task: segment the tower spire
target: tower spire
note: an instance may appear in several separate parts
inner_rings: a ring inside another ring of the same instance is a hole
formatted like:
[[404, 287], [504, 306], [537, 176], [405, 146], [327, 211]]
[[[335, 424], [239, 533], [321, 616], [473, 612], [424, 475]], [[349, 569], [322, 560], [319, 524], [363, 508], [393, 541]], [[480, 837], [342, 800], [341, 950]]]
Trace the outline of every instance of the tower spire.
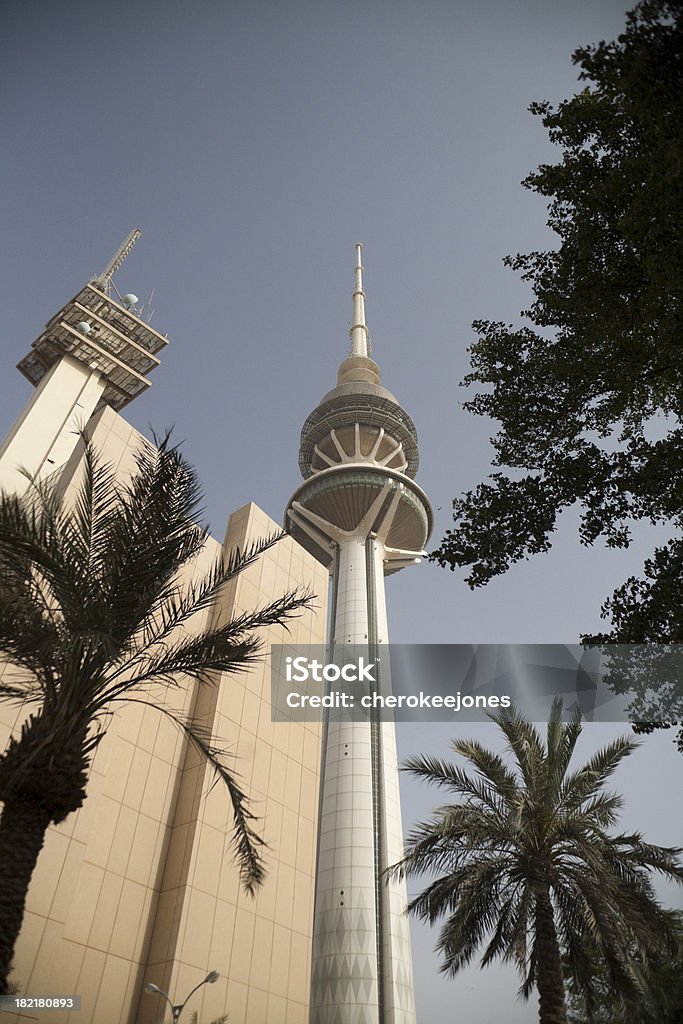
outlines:
[[355, 284], [353, 295], [353, 318], [350, 330], [351, 346], [351, 356], [369, 357], [369, 343], [368, 330], [365, 318], [365, 295], [363, 290], [362, 273], [362, 245], [358, 242], [355, 247], [356, 251]]
[[379, 367], [369, 356], [369, 334], [365, 317], [365, 296], [362, 277], [362, 245], [358, 242], [355, 247], [356, 251], [356, 258], [353, 299], [353, 317], [350, 329], [351, 352], [338, 369], [338, 385], [362, 382], [378, 385], [380, 381]]

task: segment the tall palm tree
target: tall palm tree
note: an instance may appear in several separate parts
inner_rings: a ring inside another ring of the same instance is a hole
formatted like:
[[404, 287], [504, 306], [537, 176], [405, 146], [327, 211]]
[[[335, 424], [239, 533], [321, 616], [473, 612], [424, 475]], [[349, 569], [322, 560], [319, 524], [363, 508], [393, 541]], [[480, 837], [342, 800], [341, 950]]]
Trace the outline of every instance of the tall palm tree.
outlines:
[[580, 711], [574, 710], [565, 724], [561, 699], [554, 701], [544, 743], [536, 728], [511, 707], [492, 717], [505, 736], [515, 766], [473, 740], [454, 740], [451, 748], [468, 762], [473, 772], [435, 757], [417, 756], [408, 760], [404, 769], [459, 796], [459, 803], [441, 806], [409, 836], [405, 857], [390, 871], [407, 877], [429, 873], [437, 876], [409, 905], [409, 911], [430, 924], [445, 919], [437, 946], [445, 973], [454, 975], [483, 948], [482, 967], [498, 957], [515, 964], [524, 979], [520, 991], [526, 999], [537, 988], [540, 1024], [567, 1024], [561, 949], [571, 958], [579, 986], [591, 990], [591, 960], [586, 951], [589, 943], [605, 963], [611, 986], [633, 997], [638, 985], [629, 968], [628, 948], [636, 946], [647, 963], [649, 949], [661, 949], [663, 940], [675, 945], [668, 915], [656, 902], [650, 876], [653, 870], [681, 882], [683, 870], [677, 859], [682, 850], [648, 845], [639, 833], [610, 835], [623, 801], [603, 787], [618, 765], [638, 744], [627, 737], [614, 740], [580, 768], [568, 770], [581, 728]]
[[261, 644], [254, 630], [284, 622], [310, 603], [312, 595], [295, 590], [266, 606], [197, 632], [192, 616], [214, 604], [223, 587], [280, 538], [276, 534], [225, 560], [221, 558], [199, 578], [190, 565], [207, 543], [207, 528], [197, 524], [201, 494], [195, 471], [165, 437], [158, 446], [144, 445], [137, 454], [135, 471], [124, 484], [85, 440], [80, 483], [67, 501], [56, 482], [34, 484], [23, 498], [0, 493], [0, 654], [13, 669], [0, 679], [0, 697], [31, 708], [18, 736], [12, 737], [0, 761], [0, 800], [4, 805], [0, 822], [0, 993], [5, 993], [12, 955], [23, 917], [27, 888], [50, 823], [60, 823], [84, 803], [91, 759], [117, 708], [127, 701], [150, 704], [169, 716], [208, 762], [227, 789], [234, 820], [233, 846], [245, 888], [251, 892], [263, 879], [262, 843], [238, 781], [199, 724], [164, 707], [164, 688], [177, 689], [185, 676], [210, 686], [218, 673], [242, 670], [256, 659]]

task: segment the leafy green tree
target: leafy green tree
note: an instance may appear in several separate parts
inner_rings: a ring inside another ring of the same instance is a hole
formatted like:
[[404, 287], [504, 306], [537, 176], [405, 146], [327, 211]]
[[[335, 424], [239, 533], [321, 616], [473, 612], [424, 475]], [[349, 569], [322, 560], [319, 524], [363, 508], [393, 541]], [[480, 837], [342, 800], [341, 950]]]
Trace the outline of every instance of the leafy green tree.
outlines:
[[[556, 248], [507, 258], [506, 263], [530, 283], [534, 298], [520, 326], [477, 320], [467, 385], [484, 387], [464, 404], [470, 412], [497, 420], [501, 426], [493, 439], [495, 471], [481, 485], [454, 501], [454, 525], [432, 556], [442, 565], [470, 567], [469, 586], [481, 586], [522, 558], [548, 550], [559, 512], [577, 503], [582, 510], [580, 540], [589, 545], [602, 536], [610, 547], [627, 547], [633, 520], [671, 523], [673, 539], [648, 562], [644, 580], [629, 580], [603, 608], [612, 620], [612, 642], [683, 641], [683, 542], [676, 537], [683, 524], [683, 185], [683, 10], [680, 1], [644, 0], [628, 14], [625, 31], [616, 41], [580, 48], [572, 55], [586, 88], [554, 109], [548, 102], [531, 105], [562, 154], [557, 163], [542, 165], [522, 183], [549, 201], [549, 225], [558, 239]], [[654, 441], [653, 420], [661, 437]]]
[[7, 992], [9, 966], [23, 917], [27, 888], [50, 823], [59, 824], [84, 803], [91, 759], [119, 705], [128, 702], [149, 704], [172, 719], [225, 785], [234, 817], [233, 849], [245, 888], [252, 893], [263, 877], [262, 843], [237, 778], [199, 724], [164, 707], [164, 690], [176, 691], [185, 677], [212, 686], [219, 673], [240, 671], [255, 662], [261, 643], [254, 630], [284, 622], [310, 603], [310, 595], [295, 591], [264, 607], [195, 632], [192, 616], [212, 606], [225, 586], [279, 539], [275, 535], [217, 562], [202, 576], [190, 566], [207, 542], [207, 528], [197, 524], [201, 494], [195, 472], [166, 438], [157, 449], [147, 445], [138, 452], [135, 473], [123, 484], [86, 442], [82, 462], [82, 478], [74, 497], [66, 501], [55, 482], [36, 484], [22, 497], [0, 493], [0, 652], [13, 671], [0, 680], [0, 697], [32, 710], [0, 758], [0, 800], [4, 805], [0, 822], [0, 993]]
[[430, 819], [418, 825], [409, 837], [405, 857], [390, 870], [405, 876], [437, 875], [409, 904], [409, 912], [432, 924], [444, 920], [437, 946], [444, 972], [453, 976], [482, 950], [482, 967], [497, 958], [514, 963], [524, 979], [519, 992], [527, 999], [535, 987], [538, 991], [540, 1024], [567, 1024], [562, 950], [571, 961], [573, 976], [582, 991], [594, 991], [593, 958], [587, 954], [588, 937], [605, 968], [609, 985], [626, 997], [635, 998], [639, 988], [630, 968], [629, 949], [636, 948], [647, 963], [650, 950], [676, 946], [670, 918], [656, 901], [650, 877], [655, 871], [672, 880], [683, 881], [683, 867], [677, 860], [682, 850], [648, 845], [640, 834], [610, 834], [623, 800], [603, 787], [619, 764], [638, 744], [629, 738], [619, 738], [592, 756], [585, 765], [570, 771], [570, 763], [581, 729], [580, 711], [574, 710], [568, 722], [562, 723], [562, 701], [554, 701], [544, 743], [536, 728], [511, 707], [492, 717], [504, 735], [514, 759], [514, 767], [473, 740], [454, 740], [452, 749], [469, 763], [471, 771], [432, 756], [413, 756], [404, 767], [413, 774], [459, 797], [458, 802], [438, 807]]
[[[683, 609], [679, 602], [683, 595], [683, 544], [675, 538], [664, 548], [656, 550], [653, 558], [645, 561], [645, 579], [629, 578], [604, 605], [604, 613], [612, 616], [612, 631], [583, 636], [584, 642], [595, 644], [619, 644], [624, 646], [607, 648], [605, 681], [612, 691], [629, 696], [628, 713], [636, 732], [649, 733], [656, 729], [678, 725], [683, 714], [683, 661], [680, 644], [683, 639]], [[677, 743], [679, 751], [683, 754], [683, 727], [678, 730]]]

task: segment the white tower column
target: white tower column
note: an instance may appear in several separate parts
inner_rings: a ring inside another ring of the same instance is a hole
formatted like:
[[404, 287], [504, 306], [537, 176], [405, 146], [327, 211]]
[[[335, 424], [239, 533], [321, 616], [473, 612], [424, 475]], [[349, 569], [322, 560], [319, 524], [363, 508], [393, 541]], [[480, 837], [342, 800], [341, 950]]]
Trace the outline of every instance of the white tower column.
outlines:
[[[404, 880], [385, 881], [384, 871], [403, 856], [403, 843], [394, 724], [374, 717], [366, 722], [327, 720], [324, 738], [312, 969], [311, 1024], [414, 1024], [415, 1017], [409, 925], [404, 912], [407, 900]], [[332, 583], [333, 593], [331, 632], [335, 654], [343, 653], [344, 646], [366, 647], [373, 653], [386, 646], [388, 635], [383, 571], [391, 556], [376, 533], [367, 531], [370, 523], [387, 532], [396, 510], [396, 500], [386, 504], [386, 484], [355, 532], [347, 533], [296, 504], [294, 513], [337, 545]]]
[[[326, 722], [323, 757], [313, 947], [311, 1024], [329, 1024], [333, 1021], [378, 1022], [380, 991], [377, 969], [377, 919], [375, 901], [375, 854], [372, 789], [372, 731], [370, 722], [333, 721]], [[364, 538], [360, 535], [346, 539], [338, 546], [337, 569], [333, 579], [334, 618], [330, 627], [335, 646], [367, 644], [367, 600]]]

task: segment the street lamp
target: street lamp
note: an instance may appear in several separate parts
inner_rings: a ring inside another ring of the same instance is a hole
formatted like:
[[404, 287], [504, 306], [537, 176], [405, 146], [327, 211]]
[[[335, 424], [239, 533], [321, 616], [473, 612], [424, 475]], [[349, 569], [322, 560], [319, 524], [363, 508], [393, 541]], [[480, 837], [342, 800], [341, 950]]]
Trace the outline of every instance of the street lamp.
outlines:
[[144, 987], [146, 992], [159, 994], [165, 998], [171, 1008], [172, 1016], [172, 1024], [177, 1024], [185, 1006], [193, 994], [206, 983], [215, 983], [219, 977], [218, 971], [211, 971], [201, 982], [192, 989], [185, 999], [182, 1004], [174, 1005], [171, 1001], [167, 993], [151, 982], [146, 983]]

